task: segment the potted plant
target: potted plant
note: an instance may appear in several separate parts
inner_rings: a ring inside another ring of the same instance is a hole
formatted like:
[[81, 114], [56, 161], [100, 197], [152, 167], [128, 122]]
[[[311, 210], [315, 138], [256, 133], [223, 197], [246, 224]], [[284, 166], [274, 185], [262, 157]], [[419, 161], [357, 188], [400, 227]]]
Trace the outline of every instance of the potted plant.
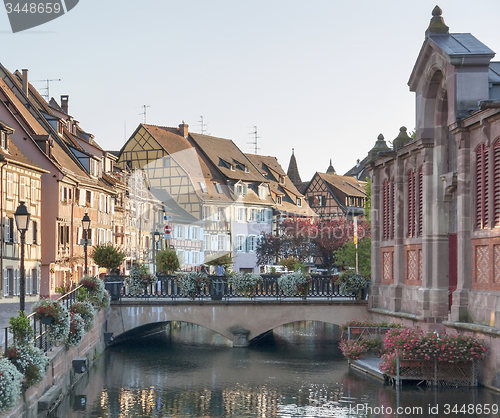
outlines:
[[[95, 246], [91, 254], [90, 255], [99, 267], [108, 269], [112, 275], [115, 271], [119, 273], [119, 268], [126, 257], [126, 254], [118, 248], [109, 243]], [[110, 280], [105, 280], [105, 288], [109, 291], [112, 300], [118, 300], [121, 295], [121, 290], [123, 285], [123, 281], [115, 277], [111, 277]]]
[[356, 360], [362, 358], [364, 354], [368, 353], [368, 348], [364, 341], [365, 340], [342, 340], [339, 345], [340, 350], [341, 349], [342, 353], [347, 359], [352, 360]]
[[90, 302], [98, 309], [105, 308], [109, 306], [110, 300], [110, 296], [108, 291], [106, 290], [104, 282], [100, 279], [94, 276], [90, 276], [86, 275], [80, 279], [79, 284], [83, 286], [87, 291], [87, 297]]
[[340, 285], [339, 291], [341, 295], [347, 296], [354, 295], [356, 300], [361, 299], [361, 294], [364, 289], [366, 289], [369, 283], [361, 274], [356, 272], [353, 270], [346, 270], [339, 275], [339, 277], [335, 283], [336, 284]]
[[158, 251], [156, 255], [156, 267], [158, 272], [165, 274], [170, 274], [180, 268], [180, 264], [175, 249], [168, 248]]
[[66, 341], [66, 346], [77, 346], [82, 340], [85, 333], [85, 322], [81, 315], [77, 313], [70, 312], [70, 329]]
[[10, 326], [9, 328], [13, 335], [14, 340], [14, 344], [26, 344], [30, 343], [33, 336], [33, 330], [30, 324], [30, 321], [23, 311], [18, 311], [19, 315], [16, 317], [11, 317], [9, 321]]
[[91, 330], [93, 326], [95, 317], [95, 310], [93, 306], [90, 302], [86, 301], [81, 302], [79, 301], [72, 304], [70, 308], [70, 312], [73, 313], [79, 314], [82, 318], [84, 322], [84, 328], [87, 332]]
[[129, 294], [136, 295], [140, 295], [146, 292], [148, 286], [157, 284], [157, 279], [156, 275], [150, 273], [145, 265], [139, 265], [137, 264], [132, 267], [129, 276], [125, 281], [125, 283], [128, 287]]
[[177, 274], [175, 278], [175, 282], [180, 288], [182, 293], [187, 296], [193, 300], [199, 295], [201, 295], [203, 290], [205, 289], [210, 282], [210, 278], [205, 274], [193, 271], [188, 273], [181, 272]]
[[[294, 296], [301, 293], [301, 289], [304, 289], [304, 285], [306, 285], [309, 283], [306, 275], [300, 272], [292, 272], [281, 275], [278, 279], [278, 285], [283, 292], [287, 296]], [[306, 295], [301, 295], [304, 297]]]
[[48, 299], [40, 299], [33, 307], [33, 311], [35, 314], [36, 319], [42, 320], [44, 317], [46, 321], [50, 317], [50, 323], [47, 327], [47, 338], [56, 345], [57, 345], [64, 341], [69, 333], [70, 321], [69, 313], [66, 307], [59, 302]]
[[6, 352], [6, 356], [12, 363], [16, 367], [18, 371], [24, 375], [24, 382], [26, 386], [33, 386], [40, 382], [45, 376], [48, 364], [48, 360], [44, 352], [40, 349], [30, 344], [22, 344], [20, 345], [16, 345], [8, 348]]
[[234, 291], [239, 294], [242, 294], [248, 297], [252, 297], [255, 293], [255, 291], [258, 285], [262, 280], [260, 275], [255, 273], [248, 273], [234, 272], [227, 275], [227, 280], [229, 285], [231, 285]]
[[14, 364], [5, 357], [0, 357], [0, 412], [3, 412], [15, 406], [20, 398], [23, 374], [19, 372]]

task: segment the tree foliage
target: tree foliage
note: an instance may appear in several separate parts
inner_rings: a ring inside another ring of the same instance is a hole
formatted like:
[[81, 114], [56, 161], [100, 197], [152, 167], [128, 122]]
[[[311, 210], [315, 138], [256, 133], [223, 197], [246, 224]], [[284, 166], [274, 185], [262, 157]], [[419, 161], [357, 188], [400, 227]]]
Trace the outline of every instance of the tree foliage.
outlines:
[[[369, 280], [371, 277], [371, 237], [368, 236], [358, 241], [358, 267], [359, 273]], [[338, 262], [346, 267], [355, 268], [356, 262], [356, 249], [353, 241], [350, 241], [335, 252], [335, 256]]]
[[126, 256], [126, 254], [111, 244], [109, 243], [95, 246], [91, 254], [90, 255], [98, 266], [109, 269], [114, 270], [118, 269], [124, 260]]
[[367, 197], [364, 208], [365, 215], [365, 219], [367, 223], [371, 225], [371, 181], [370, 177], [367, 177], [366, 181], [365, 190]]
[[156, 257], [156, 265], [157, 271], [162, 273], [169, 274], [179, 269], [180, 265], [175, 249], [167, 248], [157, 252]]

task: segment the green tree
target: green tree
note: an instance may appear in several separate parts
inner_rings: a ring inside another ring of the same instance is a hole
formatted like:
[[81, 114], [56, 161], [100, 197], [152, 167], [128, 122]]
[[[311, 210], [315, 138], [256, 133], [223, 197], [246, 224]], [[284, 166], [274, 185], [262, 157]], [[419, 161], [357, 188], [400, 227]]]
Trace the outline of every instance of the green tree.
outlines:
[[156, 264], [157, 272], [165, 273], [166, 274], [170, 274], [181, 267], [175, 249], [167, 248], [157, 252], [156, 257]]
[[365, 218], [366, 222], [371, 225], [371, 181], [370, 177], [367, 177], [366, 180], [365, 190], [367, 197], [364, 208]]
[[[366, 279], [370, 280], [371, 276], [371, 238], [368, 236], [358, 241], [358, 263], [359, 271]], [[338, 263], [342, 263], [346, 267], [350, 267], [355, 268], [356, 264], [356, 249], [353, 241], [349, 241], [338, 250], [335, 252], [335, 256]]]
[[109, 243], [95, 246], [92, 253], [90, 255], [99, 267], [106, 268], [112, 270], [117, 270], [125, 259], [126, 254], [113, 246], [113, 245]]

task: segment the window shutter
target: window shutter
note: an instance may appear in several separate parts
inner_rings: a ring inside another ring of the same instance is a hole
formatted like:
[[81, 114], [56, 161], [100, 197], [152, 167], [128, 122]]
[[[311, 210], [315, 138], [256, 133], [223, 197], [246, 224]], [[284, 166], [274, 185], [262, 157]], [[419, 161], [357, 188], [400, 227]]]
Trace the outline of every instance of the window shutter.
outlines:
[[84, 189], [80, 189], [79, 200], [79, 205], [81, 206], [85, 206], [86, 194], [86, 190]]
[[394, 239], [395, 221], [395, 185], [394, 178], [391, 182], [391, 188], [390, 192], [391, 196], [390, 207], [390, 217], [391, 215], [390, 223], [391, 227], [390, 228], [390, 239]]
[[420, 167], [418, 174], [418, 216], [417, 214], [418, 222], [418, 236], [422, 236], [423, 228], [423, 167]]
[[487, 228], [488, 224], [488, 152], [487, 147], [483, 144], [476, 149], [476, 228], [481, 229]]
[[204, 230], [201, 226], [199, 229], [199, 240], [202, 241], [204, 240]]
[[217, 251], [218, 249], [218, 236], [216, 235], [211, 235], [211, 250], [213, 251]]
[[415, 175], [413, 170], [411, 170], [408, 175], [408, 232], [408, 237], [414, 237], [415, 233]]
[[8, 296], [9, 291], [8, 280], [8, 274], [7, 269], [3, 269], [3, 282], [4, 296]]
[[500, 226], [500, 138], [494, 143], [494, 226]]
[[386, 179], [383, 183], [383, 233], [382, 231], [383, 240], [387, 240], [388, 238], [388, 226], [389, 216], [388, 212], [389, 208], [388, 201], [389, 203], [388, 190], [389, 192], [388, 180]]

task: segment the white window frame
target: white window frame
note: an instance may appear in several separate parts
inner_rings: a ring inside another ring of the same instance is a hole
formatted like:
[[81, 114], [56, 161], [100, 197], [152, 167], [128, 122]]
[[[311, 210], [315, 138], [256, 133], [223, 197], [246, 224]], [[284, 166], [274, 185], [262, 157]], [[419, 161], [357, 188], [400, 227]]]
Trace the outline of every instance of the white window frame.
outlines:
[[6, 197], [11, 199], [14, 198], [14, 174], [11, 172], [7, 172], [6, 175]]
[[247, 252], [254, 252], [256, 251], [257, 243], [257, 236], [255, 235], [249, 235], [247, 239]]
[[246, 249], [246, 239], [245, 235], [241, 234], [240, 234], [236, 236], [235, 249], [235, 251], [240, 252], [244, 252]]

